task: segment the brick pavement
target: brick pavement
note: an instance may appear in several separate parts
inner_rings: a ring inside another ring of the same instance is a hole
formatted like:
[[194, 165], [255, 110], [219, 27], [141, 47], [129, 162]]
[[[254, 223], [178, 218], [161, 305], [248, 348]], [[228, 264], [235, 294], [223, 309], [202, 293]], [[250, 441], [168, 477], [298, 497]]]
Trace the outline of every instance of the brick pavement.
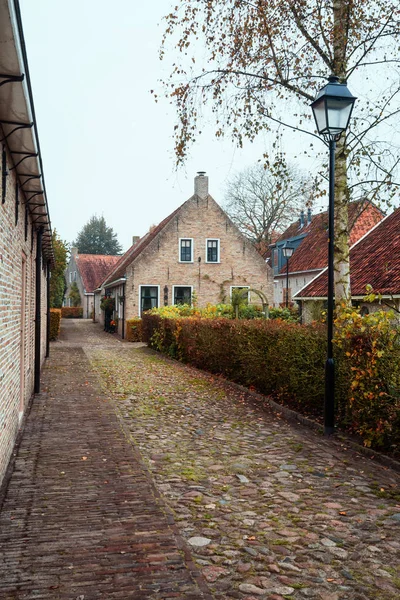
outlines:
[[52, 344], [51, 354], [43, 373], [42, 393], [35, 398], [19, 450], [0, 516], [0, 599], [61, 599], [80, 600], [129, 598], [158, 600], [210, 598], [206, 585], [190, 558], [187, 548], [137, 452], [124, 435], [111, 403], [100, 391], [96, 377], [91, 371], [81, 343], [100, 346], [123, 345], [116, 338], [86, 326], [86, 337], [82, 340], [82, 331], [71, 321], [63, 324], [64, 335], [60, 343]]

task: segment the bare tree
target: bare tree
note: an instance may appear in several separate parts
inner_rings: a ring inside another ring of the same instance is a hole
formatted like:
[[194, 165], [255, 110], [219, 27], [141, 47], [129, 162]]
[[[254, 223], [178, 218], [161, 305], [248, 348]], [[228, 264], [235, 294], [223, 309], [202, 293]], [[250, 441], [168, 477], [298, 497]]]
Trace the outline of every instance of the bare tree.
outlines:
[[199, 134], [199, 121], [208, 104], [215, 117], [216, 136], [222, 136], [229, 132], [240, 147], [245, 138], [252, 140], [261, 132], [275, 133], [277, 126], [308, 135], [314, 146], [311, 151], [316, 156], [316, 147], [322, 148], [320, 138], [316, 134], [309, 106], [330, 73], [336, 74], [341, 82], [348, 81], [350, 89], [358, 98], [350, 131], [337, 143], [335, 183], [335, 292], [337, 300], [350, 300], [348, 203], [351, 195], [390, 201], [396, 192], [396, 171], [399, 161], [399, 133], [398, 126], [400, 83], [398, 72], [399, 66], [400, 14], [398, 0], [177, 0], [175, 9], [166, 17], [167, 25], [161, 52], [163, 58], [168, 38], [175, 36], [179, 60], [175, 60], [170, 80], [166, 82], [166, 96], [176, 105], [178, 118], [175, 133], [177, 163], [184, 162], [189, 146]]
[[310, 182], [293, 168], [288, 168], [278, 176], [270, 169], [261, 164], [257, 164], [235, 175], [227, 185], [225, 197], [224, 208], [232, 220], [236, 224], [243, 234], [253, 242], [259, 250], [264, 251], [271, 242], [271, 235], [282, 232], [297, 217], [305, 206], [312, 207], [312, 194]]

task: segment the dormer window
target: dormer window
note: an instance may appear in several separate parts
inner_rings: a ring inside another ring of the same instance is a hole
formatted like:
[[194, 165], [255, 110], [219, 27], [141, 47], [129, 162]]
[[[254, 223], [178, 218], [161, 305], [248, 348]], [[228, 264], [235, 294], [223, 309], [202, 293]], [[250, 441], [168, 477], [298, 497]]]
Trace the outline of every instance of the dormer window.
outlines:
[[182, 262], [193, 262], [193, 240], [190, 238], [183, 238], [179, 240], [179, 261]]

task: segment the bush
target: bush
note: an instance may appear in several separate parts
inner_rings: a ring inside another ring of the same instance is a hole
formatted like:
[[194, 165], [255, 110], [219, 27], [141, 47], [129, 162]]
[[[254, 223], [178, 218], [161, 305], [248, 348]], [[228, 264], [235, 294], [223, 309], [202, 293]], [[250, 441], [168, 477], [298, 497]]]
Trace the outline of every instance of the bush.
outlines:
[[126, 320], [126, 333], [125, 337], [127, 341], [134, 342], [138, 342], [142, 341], [142, 321], [139, 317], [134, 319], [130, 319]]
[[62, 318], [82, 318], [83, 316], [83, 308], [81, 307], [62, 307], [61, 310], [61, 314]]
[[50, 308], [50, 328], [49, 337], [51, 341], [57, 340], [59, 336], [61, 323], [61, 309]]

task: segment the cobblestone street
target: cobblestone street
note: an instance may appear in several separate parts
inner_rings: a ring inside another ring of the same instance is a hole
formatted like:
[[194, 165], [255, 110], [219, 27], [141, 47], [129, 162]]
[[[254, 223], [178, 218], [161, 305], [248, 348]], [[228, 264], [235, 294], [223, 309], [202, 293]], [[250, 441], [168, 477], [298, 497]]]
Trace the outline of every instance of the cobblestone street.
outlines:
[[90, 600], [99, 598], [253, 600], [307, 599], [332, 600], [394, 599], [400, 597], [400, 474], [356, 452], [342, 442], [327, 440], [310, 430], [290, 423], [257, 404], [253, 395], [215, 377], [167, 359], [138, 344], [124, 343], [88, 321], [63, 321], [61, 341], [54, 343], [43, 373], [42, 393], [34, 400], [0, 516], [0, 600], [52, 598]]

